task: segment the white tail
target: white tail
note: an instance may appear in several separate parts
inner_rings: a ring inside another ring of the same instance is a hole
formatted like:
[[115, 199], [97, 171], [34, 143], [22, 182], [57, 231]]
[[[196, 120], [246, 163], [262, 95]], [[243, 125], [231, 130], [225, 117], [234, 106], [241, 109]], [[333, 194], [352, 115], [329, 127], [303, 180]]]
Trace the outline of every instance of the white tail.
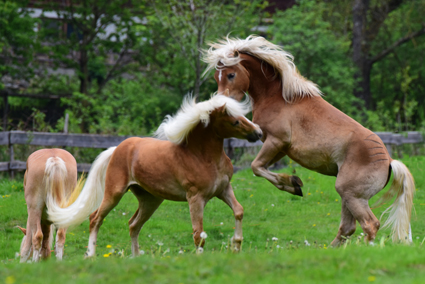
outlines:
[[111, 147], [99, 155], [93, 163], [85, 184], [78, 198], [70, 206], [63, 208], [52, 202], [47, 204], [47, 209], [48, 219], [55, 224], [56, 228], [64, 228], [81, 224], [87, 217], [99, 207], [103, 199], [104, 194], [106, 170], [111, 157], [116, 147]]
[[383, 228], [391, 227], [392, 233], [391, 233], [393, 241], [412, 242], [410, 223], [411, 213], [413, 205], [413, 198], [415, 191], [415, 187], [414, 180], [410, 172], [402, 162], [394, 160], [391, 163], [392, 170], [394, 174], [393, 181], [389, 190], [382, 198], [382, 202], [389, 200], [396, 195], [396, 198], [393, 204], [383, 212], [381, 218], [387, 213], [389, 213], [388, 217], [383, 226]]
[[47, 197], [45, 202], [48, 208], [50, 204], [54, 204], [62, 207], [66, 204], [65, 185], [65, 180], [67, 177], [67, 169], [65, 163], [61, 158], [57, 157], [51, 157], [47, 159], [45, 167], [44, 184], [46, 192], [45, 193]]

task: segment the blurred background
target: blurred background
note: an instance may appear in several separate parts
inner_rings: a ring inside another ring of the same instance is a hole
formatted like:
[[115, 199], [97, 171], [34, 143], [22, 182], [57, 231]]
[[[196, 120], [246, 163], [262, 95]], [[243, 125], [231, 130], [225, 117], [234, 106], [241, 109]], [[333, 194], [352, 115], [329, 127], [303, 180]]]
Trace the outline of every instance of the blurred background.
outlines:
[[41, 1], [1, 0], [0, 5], [0, 59], [1, 131], [16, 130], [50, 132], [63, 132], [66, 115], [68, 132], [117, 135], [150, 135], [158, 126], [166, 114], [174, 113], [178, 108], [184, 95], [191, 93], [205, 99], [217, 89], [212, 74], [202, 76], [205, 66], [201, 59], [201, 49], [209, 48], [207, 43], [227, 36], [244, 38], [251, 34], [260, 35], [281, 46], [295, 56], [295, 63], [302, 75], [318, 84], [329, 102], [373, 131], [403, 132], [408, 131], [425, 131], [425, 61], [425, 0], [341, 0], [337, 1], [291, 0], [258, 1], [194, 0], [181, 1], [119, 0], [72, 0]]

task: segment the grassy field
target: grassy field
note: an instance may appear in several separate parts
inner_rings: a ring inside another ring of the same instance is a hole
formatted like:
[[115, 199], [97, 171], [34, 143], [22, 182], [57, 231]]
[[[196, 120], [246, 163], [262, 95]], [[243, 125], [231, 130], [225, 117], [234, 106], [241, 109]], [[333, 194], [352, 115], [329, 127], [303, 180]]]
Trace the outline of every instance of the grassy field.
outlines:
[[[288, 173], [294, 171], [304, 181], [303, 198], [281, 192], [262, 179], [254, 177], [250, 170], [241, 171], [234, 175], [232, 182], [237, 198], [244, 207], [244, 241], [241, 253], [235, 254], [228, 250], [229, 239], [233, 233], [234, 219], [231, 210], [221, 200], [213, 199], [207, 205], [204, 218], [204, 229], [208, 234], [204, 254], [198, 256], [194, 253], [189, 212], [187, 203], [164, 202], [142, 230], [139, 239], [144, 255], [137, 258], [130, 258], [130, 241], [127, 222], [137, 208], [137, 201], [131, 193], [127, 194], [106, 219], [99, 233], [97, 247], [97, 258], [89, 260], [82, 260], [88, 241], [88, 221], [68, 231], [64, 261], [59, 263], [53, 259], [41, 263], [21, 264], [15, 256], [19, 251], [22, 234], [15, 226], [25, 226], [27, 216], [22, 181], [0, 180], [0, 283], [110, 283], [114, 282], [181, 283], [269, 283], [275, 281], [290, 283], [357, 283], [361, 282], [394, 283], [422, 283], [425, 278], [425, 222], [423, 217], [425, 212], [425, 157], [409, 157], [402, 161], [411, 169], [416, 181], [415, 213], [412, 219], [413, 244], [409, 246], [393, 244], [387, 239], [388, 231], [380, 231], [374, 246], [366, 246], [359, 238], [362, 231], [359, 226], [347, 246], [336, 249], [328, 247], [338, 231], [340, 216], [340, 198], [334, 188], [335, 178], [322, 176], [299, 167], [291, 167], [281, 170]], [[373, 210], [378, 217], [386, 207], [382, 207]]]

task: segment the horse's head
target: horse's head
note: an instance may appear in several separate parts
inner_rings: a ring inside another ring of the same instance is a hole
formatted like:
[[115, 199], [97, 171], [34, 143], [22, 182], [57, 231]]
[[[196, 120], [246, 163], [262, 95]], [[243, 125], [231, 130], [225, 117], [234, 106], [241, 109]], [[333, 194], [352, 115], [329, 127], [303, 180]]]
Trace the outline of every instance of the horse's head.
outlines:
[[[238, 101], [242, 100], [247, 92], [250, 85], [250, 75], [248, 71], [241, 63], [231, 66], [226, 66], [220, 62], [215, 73], [214, 77], [218, 85], [218, 93], [222, 94], [226, 96], [234, 98]], [[243, 59], [248, 55], [236, 53], [238, 54], [234, 56], [239, 56]]]
[[253, 123], [243, 115], [237, 116], [233, 116], [229, 114], [226, 108], [226, 105], [223, 105], [212, 112], [210, 116], [212, 125], [215, 133], [222, 138], [228, 138], [233, 137], [241, 139], [245, 139], [250, 142], [254, 142], [262, 138], [263, 133], [258, 125]]

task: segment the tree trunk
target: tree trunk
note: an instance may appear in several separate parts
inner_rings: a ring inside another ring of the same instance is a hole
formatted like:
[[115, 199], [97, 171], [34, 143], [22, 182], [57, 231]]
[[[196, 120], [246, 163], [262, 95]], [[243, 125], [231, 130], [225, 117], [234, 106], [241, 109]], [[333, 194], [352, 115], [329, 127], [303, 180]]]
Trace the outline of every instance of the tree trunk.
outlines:
[[356, 81], [356, 85], [354, 91], [354, 95], [364, 101], [367, 110], [371, 108], [370, 76], [372, 65], [368, 57], [370, 46], [366, 41], [367, 11], [369, 7], [369, 0], [355, 0], [353, 7], [353, 37], [352, 41], [353, 47], [353, 61], [357, 69], [354, 78]]
[[83, 46], [83, 47], [80, 51], [80, 73], [79, 77], [80, 81], [80, 93], [86, 94], [87, 96], [88, 86], [88, 60], [87, 51], [85, 50], [85, 46]]

